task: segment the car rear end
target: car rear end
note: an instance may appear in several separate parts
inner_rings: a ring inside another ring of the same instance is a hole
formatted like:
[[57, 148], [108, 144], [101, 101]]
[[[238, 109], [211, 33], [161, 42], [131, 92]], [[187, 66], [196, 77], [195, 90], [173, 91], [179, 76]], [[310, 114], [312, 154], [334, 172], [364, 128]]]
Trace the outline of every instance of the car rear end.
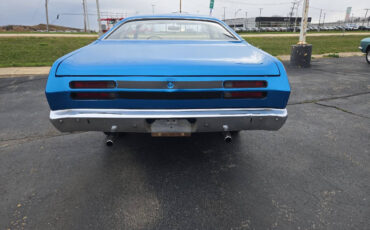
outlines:
[[[46, 89], [46, 95], [51, 109], [50, 120], [57, 129], [63, 132], [88, 131], [150, 133], [154, 136], [187, 136], [195, 132], [218, 132], [248, 130], [279, 130], [287, 119], [286, 106], [291, 92], [285, 69], [280, 61], [242, 41], [228, 42], [200, 42], [188, 41], [164, 42], [136, 42], [98, 41], [98, 42], [59, 59], [51, 69]], [[91, 57], [93, 53], [101, 53], [96, 57]]]

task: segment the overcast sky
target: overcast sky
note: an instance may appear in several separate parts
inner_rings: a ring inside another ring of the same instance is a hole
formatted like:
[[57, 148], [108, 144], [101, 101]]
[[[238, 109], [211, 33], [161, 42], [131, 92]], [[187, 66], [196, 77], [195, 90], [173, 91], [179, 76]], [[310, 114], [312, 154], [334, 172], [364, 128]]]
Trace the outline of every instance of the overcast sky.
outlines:
[[[233, 18], [237, 10], [237, 17], [244, 17], [246, 12], [248, 12], [248, 17], [254, 17], [259, 16], [259, 8], [263, 8], [262, 12], [262, 16], [270, 16], [274, 15], [287, 16], [290, 10], [292, 1], [286, 0], [215, 0], [215, 4], [213, 16], [223, 19], [224, 7], [226, 7], [226, 18]], [[152, 14], [153, 6], [155, 14], [168, 13], [179, 11], [179, 0], [99, 0], [102, 16], [132, 16], [138, 14]], [[45, 0], [0, 0], [0, 25], [16, 24], [29, 25], [35, 25], [41, 23], [45, 23]], [[352, 14], [356, 17], [364, 17], [365, 12], [364, 8], [370, 8], [370, 0], [311, 0], [309, 16], [312, 17], [314, 22], [318, 21], [321, 7], [326, 13], [326, 22], [330, 21], [343, 20], [345, 15], [345, 11], [348, 6], [353, 6]], [[82, 0], [49, 0], [49, 23], [54, 24], [81, 28], [83, 27], [82, 6]], [[188, 13], [205, 15], [209, 14], [209, 0], [182, 0], [183, 11]], [[90, 27], [95, 29], [97, 28], [96, 9], [96, 0], [86, 0], [88, 6]], [[298, 12], [301, 15], [302, 8], [300, 7]], [[300, 6], [302, 6], [304, 0], [301, 0]], [[59, 13], [59, 19], [56, 18]]]

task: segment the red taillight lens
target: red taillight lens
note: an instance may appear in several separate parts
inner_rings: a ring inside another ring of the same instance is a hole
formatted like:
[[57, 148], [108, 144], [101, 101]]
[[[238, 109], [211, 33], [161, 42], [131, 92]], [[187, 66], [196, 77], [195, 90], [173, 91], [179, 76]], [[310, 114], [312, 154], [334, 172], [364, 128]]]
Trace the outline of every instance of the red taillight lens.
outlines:
[[265, 81], [225, 81], [224, 84], [224, 88], [266, 88], [267, 86], [267, 82]]
[[100, 92], [75, 92], [71, 93], [71, 99], [82, 100], [107, 100], [116, 98], [114, 93]]
[[70, 84], [70, 88], [75, 89], [100, 89], [111, 88], [115, 88], [116, 86], [116, 85], [115, 81], [71, 81]]
[[224, 98], [229, 99], [258, 99], [265, 98], [267, 93], [265, 92], [225, 92], [224, 94]]

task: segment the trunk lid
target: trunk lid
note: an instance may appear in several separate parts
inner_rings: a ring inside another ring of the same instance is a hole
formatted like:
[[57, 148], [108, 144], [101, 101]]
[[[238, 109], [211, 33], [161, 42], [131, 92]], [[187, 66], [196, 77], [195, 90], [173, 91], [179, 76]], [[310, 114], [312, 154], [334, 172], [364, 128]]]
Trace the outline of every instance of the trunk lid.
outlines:
[[102, 40], [81, 49], [62, 61], [56, 72], [56, 76], [225, 76], [229, 75], [238, 76], [279, 76], [280, 72], [273, 57], [254, 47], [244, 42], [219, 42], [169, 41], [132, 41]]

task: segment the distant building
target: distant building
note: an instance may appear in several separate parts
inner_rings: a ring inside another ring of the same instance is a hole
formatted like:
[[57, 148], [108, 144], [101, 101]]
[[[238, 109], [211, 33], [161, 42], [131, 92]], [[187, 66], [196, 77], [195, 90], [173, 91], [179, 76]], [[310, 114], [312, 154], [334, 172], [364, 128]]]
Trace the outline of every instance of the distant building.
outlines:
[[[285, 27], [290, 28], [294, 27], [296, 21], [296, 25], [299, 26], [301, 25], [301, 17], [257, 17], [253, 18], [243, 18], [227, 19], [223, 21], [228, 25], [233, 28], [237, 28], [244, 29], [249, 28], [270, 27]], [[310, 17], [309, 17], [307, 22], [311, 23], [312, 18]]]

